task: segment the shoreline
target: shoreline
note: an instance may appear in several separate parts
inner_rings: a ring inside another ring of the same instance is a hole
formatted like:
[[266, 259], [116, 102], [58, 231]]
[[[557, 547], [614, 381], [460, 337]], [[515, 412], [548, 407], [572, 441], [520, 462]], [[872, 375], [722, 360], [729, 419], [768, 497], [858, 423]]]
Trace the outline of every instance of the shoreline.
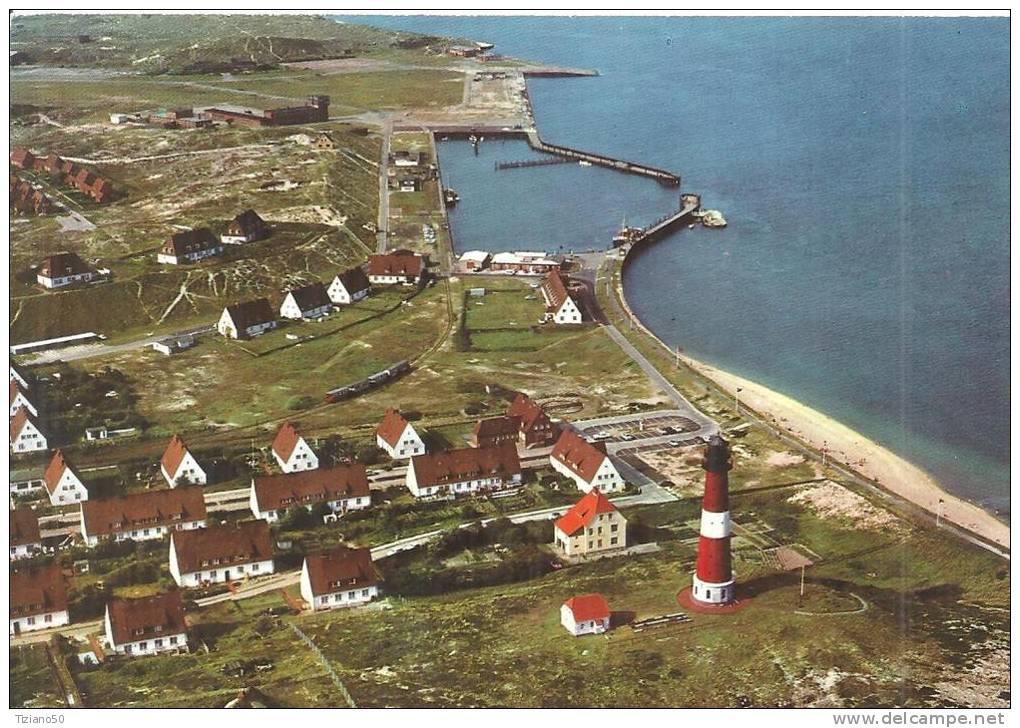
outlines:
[[[978, 506], [944, 490], [932, 476], [895, 453], [836, 420], [792, 398], [758, 383], [681, 354], [679, 358], [690, 370], [713, 383], [731, 397], [736, 396], [739, 387], [739, 404], [770, 422], [777, 428], [819, 452], [824, 450], [832, 461], [858, 474], [878, 487], [922, 509], [932, 516], [938, 515], [941, 500], [941, 519], [1004, 549], [1010, 550], [1010, 526]], [[622, 270], [615, 286], [624, 309], [642, 330], [672, 356], [677, 356], [632, 310], [626, 298]]]

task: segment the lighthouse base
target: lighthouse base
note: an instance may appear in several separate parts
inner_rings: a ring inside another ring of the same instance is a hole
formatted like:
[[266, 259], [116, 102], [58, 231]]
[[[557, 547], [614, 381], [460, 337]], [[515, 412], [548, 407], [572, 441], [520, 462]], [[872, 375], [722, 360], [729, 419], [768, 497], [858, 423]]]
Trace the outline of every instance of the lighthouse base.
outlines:
[[704, 582], [694, 574], [691, 594], [692, 598], [697, 601], [710, 605], [722, 605], [730, 603], [735, 600], [734, 582], [732, 579], [726, 582], [718, 583]]
[[693, 587], [688, 587], [677, 594], [677, 603], [686, 610], [693, 613], [721, 615], [733, 614], [742, 610], [751, 601], [743, 596], [738, 600], [734, 600], [727, 603], [714, 604], [700, 601], [692, 597]]

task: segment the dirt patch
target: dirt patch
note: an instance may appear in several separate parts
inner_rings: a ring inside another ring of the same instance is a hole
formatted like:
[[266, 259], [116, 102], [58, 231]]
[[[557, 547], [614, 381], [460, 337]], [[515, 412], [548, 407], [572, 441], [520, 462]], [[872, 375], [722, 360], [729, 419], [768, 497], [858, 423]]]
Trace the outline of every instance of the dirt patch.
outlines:
[[784, 451], [782, 452], [772, 452], [766, 459], [766, 464], [771, 467], [780, 468], [802, 464], [806, 458], [802, 455]]
[[871, 530], [886, 530], [901, 527], [900, 521], [890, 512], [877, 508], [865, 499], [841, 486], [831, 482], [826, 482], [801, 491], [787, 499], [790, 502], [805, 506], [824, 519], [841, 519], [853, 522], [856, 527], [861, 527]]

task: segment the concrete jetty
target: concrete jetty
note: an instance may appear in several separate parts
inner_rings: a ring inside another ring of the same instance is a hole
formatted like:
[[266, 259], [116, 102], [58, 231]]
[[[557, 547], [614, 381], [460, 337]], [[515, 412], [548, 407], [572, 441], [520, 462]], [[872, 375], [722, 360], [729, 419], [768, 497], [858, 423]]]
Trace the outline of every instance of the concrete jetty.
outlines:
[[595, 153], [587, 152], [563, 146], [550, 144], [542, 140], [536, 129], [530, 129], [526, 133], [530, 146], [537, 151], [586, 162], [624, 172], [650, 177], [665, 185], [679, 187], [681, 183], [681, 177], [666, 170], [637, 163], [630, 162]]

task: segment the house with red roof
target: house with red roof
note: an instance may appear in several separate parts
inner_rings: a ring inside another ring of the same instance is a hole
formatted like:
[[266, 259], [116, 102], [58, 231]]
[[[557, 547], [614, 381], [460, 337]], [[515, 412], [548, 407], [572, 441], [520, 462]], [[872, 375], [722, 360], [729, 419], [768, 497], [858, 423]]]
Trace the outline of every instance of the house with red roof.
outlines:
[[42, 542], [37, 514], [33, 510], [26, 508], [22, 508], [9, 511], [10, 517], [9, 529], [10, 549], [10, 562], [33, 557], [42, 550]]
[[585, 557], [626, 548], [626, 520], [614, 505], [595, 487], [554, 523], [555, 546], [566, 557]]
[[68, 603], [64, 579], [60, 565], [55, 563], [43, 566], [28, 566], [14, 569], [10, 574], [9, 588], [10, 606], [10, 632], [12, 636], [27, 632], [61, 626], [69, 624]]
[[337, 305], [349, 305], [366, 297], [370, 291], [370, 282], [363, 269], [355, 266], [335, 276], [327, 290], [330, 300]]
[[161, 459], [161, 473], [172, 489], [180, 484], [204, 485], [208, 482], [206, 474], [188, 449], [182, 438], [175, 434], [167, 446]]
[[12, 362], [9, 366], [10, 370], [10, 381], [13, 383], [18, 383], [20, 387], [26, 390], [30, 389], [30, 384], [28, 380], [28, 375], [20, 369]]
[[107, 604], [104, 618], [106, 642], [111, 653], [132, 656], [187, 651], [187, 626], [182, 605], [181, 592], [176, 590], [146, 597], [113, 599]]
[[284, 474], [316, 469], [320, 466], [317, 456], [302, 436], [301, 437], [292, 423], [286, 422], [279, 430], [272, 444], [272, 452]]
[[572, 635], [577, 636], [588, 634], [600, 634], [610, 630], [611, 612], [605, 599], [601, 594], [592, 593], [569, 598], [561, 607], [561, 623]]
[[44, 473], [44, 481], [52, 505], [63, 505], [82, 502], [88, 500], [88, 491], [81, 477], [66, 459], [62, 451], [58, 449], [54, 454]]
[[518, 438], [519, 423], [516, 418], [505, 416], [496, 417], [479, 420], [476, 424], [470, 439], [471, 447], [491, 447], [506, 442], [516, 443]]
[[406, 472], [405, 483], [414, 496], [431, 498], [456, 496], [469, 493], [499, 491], [517, 487], [522, 481], [522, 472], [516, 446], [512, 443], [503, 443], [494, 447], [466, 448], [413, 456]]
[[603, 444], [592, 444], [571, 429], [565, 428], [558, 439], [550, 455], [550, 464], [556, 472], [574, 480], [580, 490], [588, 492], [596, 487], [603, 492], [614, 492], [623, 490], [626, 484], [619, 472], [605, 451]]
[[39, 426], [25, 407], [19, 407], [10, 422], [10, 447], [12, 454], [19, 454], [43, 451], [48, 448], [47, 441]]
[[427, 256], [407, 250], [398, 250], [390, 253], [370, 255], [368, 263], [368, 278], [370, 283], [384, 285], [394, 284], [413, 285], [419, 283], [426, 272], [428, 261]]
[[13, 417], [19, 408], [25, 407], [32, 416], [38, 416], [38, 411], [28, 398], [25, 389], [16, 381], [12, 379], [9, 386], [10, 395], [9, 400], [10, 406], [9, 417]]
[[554, 441], [559, 430], [553, 423], [541, 405], [536, 402], [524, 393], [518, 392], [507, 411], [506, 416], [516, 419], [518, 423], [519, 441], [526, 447], [544, 446], [550, 444]]
[[279, 475], [256, 476], [252, 481], [250, 495], [250, 506], [255, 517], [272, 523], [277, 521], [291, 508], [304, 507], [311, 511], [316, 505], [325, 503], [334, 514], [339, 516], [350, 510], [365, 508], [372, 504], [366, 469], [360, 462], [349, 465], [314, 469]]
[[546, 314], [547, 319], [557, 324], [578, 324], [583, 323], [582, 306], [580, 301], [570, 289], [565, 279], [559, 270], [551, 270], [541, 285], [541, 291], [547, 305]]
[[199, 486], [182, 486], [172, 489], [138, 492], [107, 499], [82, 501], [80, 505], [82, 536], [87, 546], [96, 547], [102, 539], [117, 542], [128, 540], [139, 541], [161, 539], [170, 532], [200, 528], [206, 525], [206, 509], [203, 489]]
[[377, 446], [387, 452], [390, 457], [396, 459], [402, 459], [425, 454], [426, 450], [425, 444], [414, 428], [402, 415], [397, 409], [386, 409], [384, 417], [376, 431], [377, 439]]
[[274, 573], [274, 564], [269, 525], [264, 519], [210, 526], [199, 529], [173, 532], [170, 537], [169, 558], [169, 572], [179, 587], [198, 587], [203, 585], [264, 576]]
[[302, 597], [315, 611], [360, 605], [369, 602], [378, 595], [381, 578], [373, 563], [370, 550], [366, 548], [351, 548], [340, 546], [323, 552], [309, 554], [305, 557], [301, 573], [300, 590]]

